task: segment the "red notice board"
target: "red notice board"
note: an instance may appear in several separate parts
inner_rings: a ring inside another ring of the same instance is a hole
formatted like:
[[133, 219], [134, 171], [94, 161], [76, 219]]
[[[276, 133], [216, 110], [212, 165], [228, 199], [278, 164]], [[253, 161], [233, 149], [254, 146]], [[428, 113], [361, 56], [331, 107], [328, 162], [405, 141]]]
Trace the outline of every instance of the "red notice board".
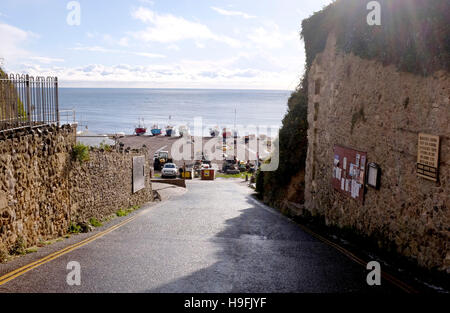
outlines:
[[364, 186], [367, 164], [367, 153], [338, 145], [334, 145], [334, 156], [332, 170], [333, 168], [332, 179], [332, 185], [334, 189], [362, 203], [364, 202]]

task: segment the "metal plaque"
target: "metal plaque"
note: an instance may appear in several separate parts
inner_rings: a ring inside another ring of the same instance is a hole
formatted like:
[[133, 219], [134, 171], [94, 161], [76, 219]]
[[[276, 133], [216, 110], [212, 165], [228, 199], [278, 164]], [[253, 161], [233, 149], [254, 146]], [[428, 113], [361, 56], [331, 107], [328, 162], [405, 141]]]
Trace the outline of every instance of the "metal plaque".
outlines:
[[145, 156], [139, 156], [137, 157], [133, 157], [133, 193], [135, 193], [145, 188]]
[[439, 146], [440, 140], [439, 136], [437, 136], [420, 133], [419, 135], [418, 146], [417, 172], [417, 176], [424, 178], [434, 181], [437, 181], [438, 177], [439, 157]]

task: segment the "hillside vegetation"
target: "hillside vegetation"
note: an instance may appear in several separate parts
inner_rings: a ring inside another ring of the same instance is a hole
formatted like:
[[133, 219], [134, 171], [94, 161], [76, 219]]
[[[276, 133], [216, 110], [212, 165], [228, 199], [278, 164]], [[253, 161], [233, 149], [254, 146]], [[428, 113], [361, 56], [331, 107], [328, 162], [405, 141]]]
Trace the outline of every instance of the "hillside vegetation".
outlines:
[[266, 202], [276, 205], [277, 201], [285, 199], [291, 179], [304, 169], [307, 150], [307, 118], [308, 94], [306, 78], [310, 67], [317, 54], [323, 52], [328, 36], [332, 31], [337, 37], [337, 49], [344, 53], [352, 53], [362, 58], [376, 60], [386, 65], [393, 64], [401, 71], [410, 72], [419, 75], [429, 75], [438, 70], [450, 71], [450, 4], [449, 0], [379, 0], [381, 7], [381, 26], [369, 26], [366, 18], [369, 12], [366, 7], [368, 1], [356, 0], [338, 0], [303, 21], [301, 35], [305, 43], [306, 59], [305, 72], [302, 80], [297, 90], [293, 92], [288, 102], [288, 112], [284, 118], [279, 137], [280, 151], [280, 165], [277, 171], [272, 172], [260, 173], [257, 178], [257, 190]]
[[[0, 67], [0, 79], [4, 79], [3, 80], [0, 85], [0, 128], [7, 127], [9, 122], [14, 118], [14, 123], [18, 122], [17, 117], [20, 117], [19, 121], [26, 119], [26, 114], [23, 102], [17, 94], [17, 90], [15, 86], [12, 82], [8, 80], [8, 76]], [[4, 125], [1, 125], [3, 121]]]

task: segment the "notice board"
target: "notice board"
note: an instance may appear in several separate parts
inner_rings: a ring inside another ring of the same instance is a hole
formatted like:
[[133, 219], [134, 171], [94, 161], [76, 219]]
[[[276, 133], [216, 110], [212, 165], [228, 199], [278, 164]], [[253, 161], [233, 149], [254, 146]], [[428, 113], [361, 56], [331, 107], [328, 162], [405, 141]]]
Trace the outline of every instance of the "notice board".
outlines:
[[440, 140], [439, 136], [432, 135], [420, 133], [419, 135], [418, 144], [417, 172], [418, 176], [429, 180], [436, 181], [438, 180], [439, 152], [439, 148]]
[[133, 157], [133, 193], [135, 193], [145, 188], [145, 156], [139, 156], [137, 157]]
[[338, 145], [334, 145], [334, 152], [332, 180], [332, 185], [334, 189], [362, 203], [364, 202], [364, 193], [365, 179], [367, 164], [367, 153]]

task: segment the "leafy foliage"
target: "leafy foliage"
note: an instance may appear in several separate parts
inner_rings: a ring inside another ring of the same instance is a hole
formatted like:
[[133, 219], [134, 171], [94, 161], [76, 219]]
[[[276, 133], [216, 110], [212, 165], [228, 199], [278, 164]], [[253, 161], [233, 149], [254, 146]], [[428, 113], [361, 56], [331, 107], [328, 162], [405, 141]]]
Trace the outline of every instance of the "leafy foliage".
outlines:
[[139, 209], [140, 207], [137, 205], [135, 205], [130, 208], [126, 209], [121, 209], [116, 212], [116, 215], [119, 217], [127, 216], [128, 215], [134, 211]]
[[89, 154], [89, 147], [80, 143], [78, 143], [73, 147], [72, 154], [74, 160], [78, 160], [81, 163], [88, 161], [90, 159]]
[[17, 240], [16, 238], [16, 241], [9, 251], [11, 255], [22, 255], [26, 254], [26, 243], [25, 239], [21, 236], [18, 236]]
[[278, 169], [273, 172], [258, 172], [256, 182], [256, 191], [263, 195], [267, 200], [272, 201], [282, 196], [283, 189], [288, 185], [294, 175], [300, 170], [304, 168], [307, 154], [307, 133], [308, 127], [307, 118], [308, 94], [307, 87], [306, 72], [302, 82], [296, 91], [292, 93], [288, 101], [288, 111], [283, 119], [281, 128], [279, 134], [279, 153], [280, 163]]
[[111, 152], [113, 150], [112, 146], [102, 142], [101, 144], [100, 142], [100, 149], [101, 149], [107, 152]]
[[450, 1], [434, 0], [378, 0], [381, 6], [381, 26], [368, 26], [366, 18], [368, 11], [366, 7], [368, 1], [354, 0], [338, 0], [302, 22], [302, 35], [304, 39], [307, 59], [307, 66], [310, 67], [316, 55], [324, 50], [329, 33], [334, 32], [337, 39], [337, 47], [344, 52], [352, 53], [363, 58], [376, 60], [386, 64], [395, 64], [400, 70], [423, 75], [428, 75], [437, 70], [450, 70], [450, 29], [448, 21], [450, 20]]
[[[427, 75], [437, 70], [443, 69], [449, 71], [450, 67], [450, 1], [434, 0], [379, 0], [381, 7], [381, 26], [368, 26], [366, 18], [369, 12], [366, 7], [368, 1], [354, 0], [338, 0], [331, 4], [302, 22], [302, 30], [301, 35], [305, 42], [306, 60], [306, 70], [300, 86], [291, 95], [288, 101], [288, 111], [283, 120], [279, 135], [279, 146], [280, 164], [278, 170], [271, 172], [258, 172], [256, 182], [256, 191], [268, 201], [272, 201], [283, 198], [286, 187], [296, 173], [305, 168], [305, 164], [307, 152], [307, 128], [308, 87], [307, 80], [308, 72], [317, 54], [323, 52], [329, 33], [334, 32], [337, 39], [337, 48], [346, 53], [352, 53], [366, 59], [374, 59], [386, 64], [394, 64], [401, 70], [423, 75]], [[365, 120], [363, 108], [352, 117], [352, 125]]]
[[27, 118], [24, 105], [21, 99], [17, 94], [17, 90], [13, 83], [8, 79], [8, 75], [0, 68], [0, 79], [5, 80], [0, 83], [0, 119], [19, 118], [19, 120], [26, 121]]
[[103, 224], [95, 218], [91, 218], [89, 221], [90, 224], [94, 227], [101, 227]]
[[82, 232], [82, 227], [79, 225], [74, 223], [70, 223], [68, 231], [68, 233], [77, 234], [81, 232]]

